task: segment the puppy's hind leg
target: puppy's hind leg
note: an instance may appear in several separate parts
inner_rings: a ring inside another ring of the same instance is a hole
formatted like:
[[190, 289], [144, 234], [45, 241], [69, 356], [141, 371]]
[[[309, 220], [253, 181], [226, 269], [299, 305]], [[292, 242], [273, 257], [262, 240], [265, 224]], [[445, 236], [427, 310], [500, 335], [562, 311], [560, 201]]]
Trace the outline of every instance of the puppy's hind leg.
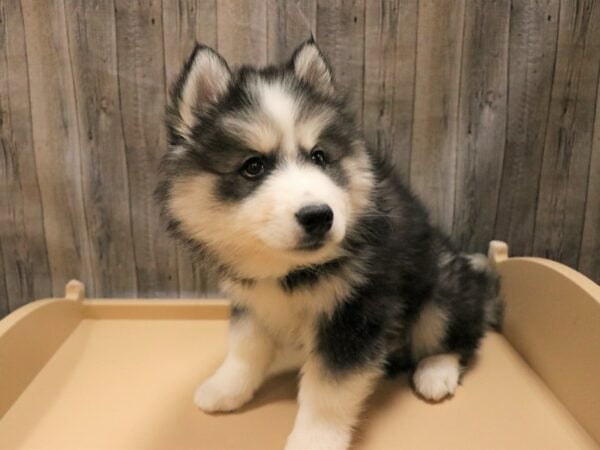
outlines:
[[430, 301], [422, 310], [411, 331], [411, 351], [417, 366], [413, 376], [414, 389], [427, 400], [438, 401], [454, 393], [458, 385], [461, 373], [460, 355], [453, 353], [446, 353], [445, 340], [447, 335], [448, 315], [444, 308]]
[[206, 412], [219, 412], [235, 410], [250, 400], [263, 381], [274, 356], [274, 344], [271, 339], [249, 313], [243, 312], [239, 315], [232, 317], [229, 334], [229, 343], [228, 352], [225, 360], [215, 373], [198, 387], [194, 395], [194, 402], [198, 407]]

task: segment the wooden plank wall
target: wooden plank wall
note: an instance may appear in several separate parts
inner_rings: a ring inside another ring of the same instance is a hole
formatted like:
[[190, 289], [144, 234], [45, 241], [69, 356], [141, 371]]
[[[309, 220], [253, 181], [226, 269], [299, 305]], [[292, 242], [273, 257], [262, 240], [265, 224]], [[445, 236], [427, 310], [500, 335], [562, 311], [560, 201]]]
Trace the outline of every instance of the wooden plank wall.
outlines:
[[562, 261], [600, 282], [600, 2], [593, 0], [353, 0], [177, 0], [72, 0], [0, 0], [0, 316], [33, 299], [62, 294], [65, 282], [72, 277], [84, 280], [92, 296], [198, 296], [216, 289], [214, 280], [193, 265], [188, 255], [167, 239], [151, 196], [157, 163], [166, 146], [162, 119], [167, 90], [195, 39], [215, 47], [233, 64], [279, 62], [288, 58], [294, 47], [313, 32], [335, 68], [336, 79], [349, 96], [371, 146], [390, 153], [396, 169], [426, 201], [434, 220], [468, 251], [484, 251], [490, 238], [507, 240], [514, 255], [538, 255]]

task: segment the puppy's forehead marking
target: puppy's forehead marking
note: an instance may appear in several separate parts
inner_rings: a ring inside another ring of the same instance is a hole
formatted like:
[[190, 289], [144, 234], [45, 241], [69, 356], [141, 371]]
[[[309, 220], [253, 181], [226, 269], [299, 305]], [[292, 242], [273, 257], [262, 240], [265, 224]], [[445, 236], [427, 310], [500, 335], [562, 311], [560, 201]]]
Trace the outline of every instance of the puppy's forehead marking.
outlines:
[[258, 79], [250, 86], [251, 96], [255, 102], [255, 109], [226, 117], [222, 123], [232, 132], [238, 135], [250, 148], [262, 153], [268, 153], [278, 151], [289, 157], [296, 155], [301, 149], [310, 149], [317, 143], [320, 133], [335, 117], [334, 111], [318, 104], [311, 107], [305, 104], [306, 100], [300, 97], [283, 81], [270, 81]]
[[328, 109], [324, 109], [322, 110], [313, 112], [303, 119], [299, 120], [296, 126], [296, 132], [298, 144], [303, 148], [308, 150], [309, 149], [316, 145], [320, 135], [324, 128], [331, 123], [334, 117], [334, 112]]
[[223, 125], [251, 148], [256, 151], [262, 153], [267, 153], [271, 152], [278, 147], [281, 140], [281, 132], [275, 128], [270, 118], [258, 112], [255, 114], [242, 114], [233, 116], [229, 116], [223, 119]]
[[278, 128], [281, 133], [280, 149], [286, 154], [293, 154], [297, 149], [295, 124], [297, 116], [297, 103], [290, 93], [281, 82], [270, 82], [260, 81], [258, 84], [258, 91], [261, 107], [269, 117], [274, 125]]

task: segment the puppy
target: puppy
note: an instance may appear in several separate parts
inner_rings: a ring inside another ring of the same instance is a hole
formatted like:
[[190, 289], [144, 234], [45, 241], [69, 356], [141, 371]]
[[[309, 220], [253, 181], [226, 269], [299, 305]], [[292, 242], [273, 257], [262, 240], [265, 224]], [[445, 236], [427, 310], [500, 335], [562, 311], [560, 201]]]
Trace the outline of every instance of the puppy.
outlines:
[[216, 51], [198, 44], [172, 87], [167, 116], [170, 149], [163, 158], [156, 195], [171, 233], [219, 275], [221, 288], [232, 300], [228, 355], [218, 370], [195, 391], [194, 401], [204, 412], [232, 411], [250, 400], [267, 375], [280, 367], [296, 365], [301, 368], [298, 413], [286, 449], [347, 449], [361, 408], [380, 377], [403, 370], [411, 371], [416, 392], [426, 399], [436, 401], [455, 393], [461, 372], [476, 350], [487, 327], [499, 327], [502, 309], [498, 278], [483, 255], [466, 255], [456, 251], [445, 236], [429, 223], [426, 210], [382, 157], [368, 148], [343, 97], [336, 91], [330, 66], [312, 38], [300, 46], [285, 65], [257, 68], [246, 66], [234, 71]]

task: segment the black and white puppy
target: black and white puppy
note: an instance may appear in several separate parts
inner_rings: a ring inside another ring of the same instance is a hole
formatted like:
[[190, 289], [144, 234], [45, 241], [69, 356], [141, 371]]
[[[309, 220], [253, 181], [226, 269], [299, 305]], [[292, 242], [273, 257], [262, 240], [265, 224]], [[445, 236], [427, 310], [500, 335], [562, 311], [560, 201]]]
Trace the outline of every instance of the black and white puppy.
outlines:
[[361, 407], [382, 375], [410, 369], [416, 391], [426, 399], [439, 400], [455, 392], [462, 369], [475, 352], [487, 326], [498, 327], [502, 308], [498, 293], [498, 279], [484, 256], [459, 254], [441, 233], [429, 224], [426, 211], [383, 159], [369, 150], [343, 98], [336, 91], [328, 63], [312, 39], [301, 45], [286, 65], [231, 70], [218, 52], [198, 44], [172, 89], [167, 119], [170, 147], [163, 160], [157, 195], [170, 231], [219, 274], [222, 290], [233, 300], [228, 355], [218, 370], [196, 390], [194, 401], [204, 412], [232, 411], [250, 400], [267, 375], [293, 360], [301, 369], [298, 415], [286, 449], [348, 448]]

